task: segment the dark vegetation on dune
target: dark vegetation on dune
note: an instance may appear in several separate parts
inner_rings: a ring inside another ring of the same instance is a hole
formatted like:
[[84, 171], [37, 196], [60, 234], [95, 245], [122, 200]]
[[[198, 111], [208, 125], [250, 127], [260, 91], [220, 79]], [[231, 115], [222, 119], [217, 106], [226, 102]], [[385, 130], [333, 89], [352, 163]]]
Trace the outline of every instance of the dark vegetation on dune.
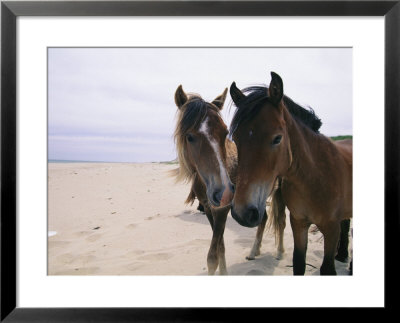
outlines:
[[340, 136], [336, 136], [330, 137], [331, 139], [336, 141], [337, 140], [351, 139], [354, 137], [351, 135], [338, 135]]

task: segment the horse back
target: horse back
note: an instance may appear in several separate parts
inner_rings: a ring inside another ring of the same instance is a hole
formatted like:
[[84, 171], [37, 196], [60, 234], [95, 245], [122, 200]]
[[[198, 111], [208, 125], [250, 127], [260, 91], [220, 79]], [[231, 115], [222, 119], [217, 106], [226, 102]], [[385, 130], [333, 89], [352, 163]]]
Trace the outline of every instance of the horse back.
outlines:
[[334, 142], [339, 151], [350, 168], [352, 168], [352, 139], [345, 139], [343, 140], [339, 140]]
[[345, 185], [345, 191], [347, 191], [346, 198], [346, 202], [345, 213], [344, 218], [348, 218], [352, 217], [352, 139], [347, 139], [341, 140], [335, 142], [336, 147], [342, 156], [345, 162], [347, 170], [347, 185]]

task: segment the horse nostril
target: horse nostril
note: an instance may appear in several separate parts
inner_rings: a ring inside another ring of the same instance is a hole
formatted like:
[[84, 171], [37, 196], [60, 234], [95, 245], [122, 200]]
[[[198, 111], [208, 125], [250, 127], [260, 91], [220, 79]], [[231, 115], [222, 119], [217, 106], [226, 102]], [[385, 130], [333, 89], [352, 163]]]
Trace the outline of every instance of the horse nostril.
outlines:
[[259, 213], [257, 208], [253, 207], [251, 207], [248, 212], [249, 216], [249, 220], [251, 220], [248, 222], [253, 223], [258, 222], [259, 217]]
[[247, 207], [242, 207], [238, 209], [237, 210], [235, 206], [232, 202], [231, 210], [231, 214], [234, 219], [241, 225], [247, 227], [252, 228], [258, 225], [259, 225], [260, 222], [258, 209], [256, 207], [252, 206]]
[[219, 203], [220, 203], [220, 202], [222, 198], [222, 193], [224, 192], [220, 191], [216, 191], [214, 192], [212, 197], [213, 197], [214, 202]]
[[230, 187], [233, 194], [235, 191], [235, 185], [233, 184], [231, 184], [231, 187]]

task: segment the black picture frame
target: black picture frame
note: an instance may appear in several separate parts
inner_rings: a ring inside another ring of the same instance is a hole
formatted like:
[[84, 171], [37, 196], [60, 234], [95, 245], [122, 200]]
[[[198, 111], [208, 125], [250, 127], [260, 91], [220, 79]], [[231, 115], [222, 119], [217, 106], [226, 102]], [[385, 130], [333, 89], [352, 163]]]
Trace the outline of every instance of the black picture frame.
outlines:
[[[277, 309], [181, 308], [20, 308], [16, 306], [17, 292], [16, 272], [17, 268], [16, 259], [16, 191], [17, 187], [16, 172], [17, 157], [16, 152], [16, 39], [17, 35], [16, 20], [18, 16], [384, 16], [385, 22], [385, 172], [385, 310], [393, 309], [396, 305], [390, 290], [398, 285], [398, 273], [391, 273], [391, 268], [396, 267], [389, 255], [399, 255], [397, 248], [398, 243], [389, 243], [399, 232], [399, 132], [398, 128], [400, 101], [400, 1], [271, 1], [262, 1], [64, 1], [1, 1], [1, 243], [1, 313], [0, 321], [11, 322], [84, 322], [88, 321], [111, 322], [144, 321], [148, 322], [233, 321], [241, 320], [243, 314], [251, 319], [267, 319], [265, 311]], [[381, 316], [381, 309], [376, 309]]]

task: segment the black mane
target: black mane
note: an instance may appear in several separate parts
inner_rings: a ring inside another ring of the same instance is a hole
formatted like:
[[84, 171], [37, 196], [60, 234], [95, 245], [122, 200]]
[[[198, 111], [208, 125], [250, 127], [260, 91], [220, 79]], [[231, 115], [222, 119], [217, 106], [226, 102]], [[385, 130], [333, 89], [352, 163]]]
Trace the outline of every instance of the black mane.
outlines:
[[[253, 117], [266, 102], [269, 102], [268, 93], [268, 88], [264, 86], [253, 86], [244, 89], [242, 92], [247, 93], [246, 97], [237, 104], [237, 108], [233, 117], [230, 128], [230, 135], [231, 137], [240, 123]], [[316, 133], [318, 133], [322, 123], [311, 107], [307, 109], [302, 107], [286, 96], [283, 98], [285, 105], [292, 116]]]

